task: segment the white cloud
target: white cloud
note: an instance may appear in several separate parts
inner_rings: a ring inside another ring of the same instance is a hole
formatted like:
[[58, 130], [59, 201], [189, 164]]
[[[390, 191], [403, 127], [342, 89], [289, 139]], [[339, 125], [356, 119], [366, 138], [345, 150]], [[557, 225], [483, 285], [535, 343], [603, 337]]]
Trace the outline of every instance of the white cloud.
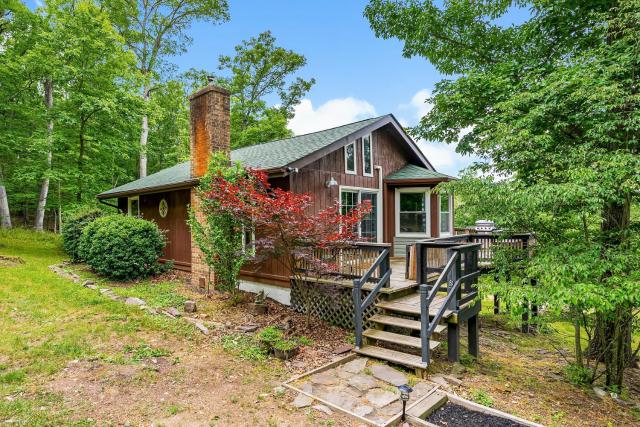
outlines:
[[398, 108], [400, 112], [407, 112], [410, 116], [408, 122], [412, 122], [414, 125], [418, 123], [420, 119], [432, 110], [433, 104], [429, 102], [426, 102], [427, 98], [431, 97], [431, 91], [427, 89], [421, 89], [413, 95], [409, 103], [405, 104], [401, 104]]
[[351, 97], [346, 98], [334, 99], [328, 101], [316, 108], [315, 109], [310, 99], [304, 99], [294, 108], [294, 118], [289, 121], [288, 127], [297, 135], [313, 132], [350, 123], [356, 121], [372, 117], [376, 115], [376, 110], [369, 102]]
[[35, 3], [37, 7], [42, 7], [44, 6], [44, 2], [41, 0], [35, 0]]

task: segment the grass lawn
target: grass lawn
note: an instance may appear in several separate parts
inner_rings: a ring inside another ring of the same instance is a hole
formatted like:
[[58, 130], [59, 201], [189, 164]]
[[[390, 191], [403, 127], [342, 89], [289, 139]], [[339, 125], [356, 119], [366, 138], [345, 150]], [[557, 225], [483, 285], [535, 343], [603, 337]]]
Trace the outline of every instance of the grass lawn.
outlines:
[[[107, 424], [210, 425], [349, 425], [349, 420], [290, 410], [287, 396], [275, 395], [271, 390], [290, 375], [279, 360], [267, 359], [258, 362], [244, 359], [225, 351], [186, 322], [162, 316], [152, 316], [133, 306], [110, 300], [94, 290], [84, 288], [51, 272], [47, 267], [65, 260], [58, 235], [16, 229], [10, 232], [0, 231], [0, 255], [20, 258], [24, 263], [3, 260], [0, 266], [0, 424], [27, 426], [54, 425], [101, 425]], [[145, 298], [150, 305], [163, 306], [181, 304], [186, 297], [176, 292], [177, 283], [153, 283], [146, 281], [127, 287], [115, 288], [118, 293]]]
[[[99, 287], [110, 287], [116, 295], [141, 297], [151, 307], [181, 307], [186, 299], [197, 300], [199, 321], [207, 324], [212, 333], [206, 337], [187, 321], [147, 313], [137, 307], [113, 300], [49, 271], [48, 266], [65, 260], [58, 235], [20, 230], [0, 231], [0, 424], [27, 426], [66, 425], [271, 426], [345, 426], [361, 424], [340, 414], [326, 415], [311, 409], [294, 410], [291, 406], [293, 394], [274, 392], [274, 388], [294, 373], [306, 371], [335, 357], [332, 349], [348, 340], [349, 332], [317, 322], [309, 331], [308, 342], [292, 363], [266, 357], [249, 334], [240, 333], [235, 326], [255, 323], [261, 326], [293, 321], [301, 325], [300, 316], [275, 304], [269, 316], [254, 316], [243, 306], [234, 306], [224, 294], [207, 297], [192, 290], [179, 276], [129, 283], [112, 283], [94, 276], [81, 265], [71, 267], [78, 275], [95, 280]], [[524, 335], [503, 316], [493, 316], [489, 301], [481, 314], [480, 360], [476, 361], [467, 356], [463, 343], [461, 364], [446, 362], [446, 340], [435, 353], [429, 375], [448, 374], [459, 377], [463, 383], [452, 390], [463, 397], [551, 426], [623, 426], [640, 424], [638, 410], [596, 397], [590, 387], [579, 387], [568, 383], [564, 370], [571, 355], [572, 338], [565, 324], [557, 324], [545, 334]], [[636, 368], [628, 371], [629, 388], [624, 397], [636, 403], [640, 394], [640, 374]]]

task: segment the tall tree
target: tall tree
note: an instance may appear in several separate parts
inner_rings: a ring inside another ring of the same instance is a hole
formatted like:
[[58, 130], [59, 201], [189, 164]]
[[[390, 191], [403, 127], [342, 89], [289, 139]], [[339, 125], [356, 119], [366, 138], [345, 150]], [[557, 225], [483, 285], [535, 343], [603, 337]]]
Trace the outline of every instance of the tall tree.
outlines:
[[[228, 88], [232, 94], [231, 114], [232, 118], [231, 141], [232, 147], [240, 147], [289, 136], [291, 132], [286, 128], [287, 120], [293, 116], [293, 109], [313, 86], [315, 79], [304, 80], [301, 76], [293, 78], [296, 73], [306, 65], [306, 59], [303, 55], [276, 45], [276, 39], [270, 32], [266, 31], [235, 46], [235, 56], [219, 56], [219, 69], [230, 74], [230, 77], [220, 80], [221, 84]], [[271, 96], [277, 96], [278, 105], [269, 107], [267, 100]]]
[[[525, 271], [531, 277], [539, 278], [538, 299], [572, 307], [575, 313], [593, 318], [598, 359], [604, 360], [607, 386], [622, 388], [624, 368], [629, 365], [632, 321], [640, 304], [638, 223], [630, 219], [633, 196], [640, 190], [640, 119], [640, 0], [596, 1], [517, 2], [519, 7], [529, 7], [530, 18], [520, 25], [501, 26], [496, 19], [506, 16], [512, 3], [500, 0], [480, 2], [444, 2], [409, 0], [400, 1], [372, 0], [364, 12], [377, 36], [400, 38], [404, 43], [404, 56], [425, 56], [441, 73], [458, 75], [457, 79], [439, 81], [430, 100], [435, 106], [413, 131], [421, 138], [457, 143], [459, 152], [476, 154], [489, 160], [476, 168], [506, 177], [505, 183], [490, 186], [463, 180], [475, 202], [504, 221], [502, 225], [537, 232], [538, 246]], [[458, 142], [460, 130], [471, 127], [471, 131]]]
[[[186, 34], [186, 30], [196, 21], [208, 21], [212, 23], [220, 23], [229, 19], [227, 0], [104, 0], [129, 49], [136, 55], [137, 67], [143, 78], [141, 97], [148, 109], [150, 99], [163, 70], [168, 66], [164, 58], [182, 53], [191, 40]], [[144, 111], [141, 120], [139, 167], [139, 177], [147, 176], [147, 147], [149, 131], [149, 111]]]
[[[49, 174], [52, 166], [53, 132], [54, 122], [52, 117], [49, 117], [47, 123], [47, 151], [46, 158], [47, 166], [41, 186], [38, 204], [36, 212], [35, 226], [34, 227], [36, 231], [43, 231], [43, 227], [48, 194], [49, 190], [50, 179]], [[47, 110], [50, 114], [53, 108], [53, 81], [50, 77], [45, 79], [44, 84], [44, 100]]]

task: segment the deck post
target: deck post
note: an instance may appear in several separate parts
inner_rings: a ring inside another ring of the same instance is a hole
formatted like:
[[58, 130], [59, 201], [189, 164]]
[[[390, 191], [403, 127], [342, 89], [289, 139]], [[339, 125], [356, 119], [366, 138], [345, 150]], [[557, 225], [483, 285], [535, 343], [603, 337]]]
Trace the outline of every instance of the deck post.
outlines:
[[362, 347], [362, 335], [363, 331], [362, 318], [362, 311], [361, 288], [361, 284], [358, 279], [354, 279], [352, 293], [354, 305], [354, 313], [355, 343], [355, 347], [358, 349]]
[[424, 283], [423, 278], [423, 268], [422, 264], [423, 260], [423, 256], [422, 256], [424, 248], [420, 241], [415, 243], [415, 254], [416, 260], [415, 258], [416, 272], [416, 283], [420, 284]]
[[421, 348], [422, 362], [428, 364], [430, 361], [429, 344], [429, 308], [427, 305], [428, 285], [424, 284], [420, 284], [419, 289], [420, 298], [421, 318], [421, 327], [420, 331], [421, 343]]
[[478, 316], [477, 314], [469, 318], [467, 322], [468, 326], [468, 349], [470, 354], [476, 358], [478, 358], [479, 352], [479, 327]]
[[460, 329], [458, 323], [447, 323], [447, 332], [448, 354], [448, 360], [452, 362], [459, 362], [460, 333]]
[[[386, 272], [390, 270], [391, 270], [390, 263], [390, 251], [384, 248], [382, 252], [386, 251], [388, 253], [382, 261], [379, 268], [379, 277], [383, 277]], [[390, 287], [390, 280], [383, 286], [386, 287]]]

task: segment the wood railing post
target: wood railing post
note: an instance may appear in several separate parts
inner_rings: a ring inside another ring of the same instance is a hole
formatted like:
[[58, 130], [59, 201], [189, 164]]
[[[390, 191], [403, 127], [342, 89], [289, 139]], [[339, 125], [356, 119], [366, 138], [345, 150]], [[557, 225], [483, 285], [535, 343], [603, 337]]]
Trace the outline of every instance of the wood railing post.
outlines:
[[421, 316], [421, 328], [420, 332], [421, 342], [421, 348], [422, 362], [427, 364], [430, 362], [429, 343], [429, 308], [427, 299], [428, 291], [428, 285], [424, 284], [420, 284], [419, 289], [420, 298]]
[[[455, 264], [451, 270], [448, 274], [447, 281], [447, 295], [452, 291], [456, 281], [461, 275], [461, 271], [462, 253], [458, 253], [458, 255], [455, 261]], [[448, 308], [454, 311], [458, 309], [458, 302], [461, 296], [462, 295], [456, 295], [456, 297], [450, 300]], [[447, 249], [447, 258], [450, 259], [457, 252], [451, 249]], [[460, 286], [457, 291], [457, 293], [461, 293]]]
[[[381, 263], [379, 269], [380, 273], [379, 278], [381, 278], [391, 269], [390, 264], [390, 251], [387, 249], [383, 249], [380, 253], [384, 252], [386, 250], [387, 252], [385, 257]], [[383, 286], [386, 287], [390, 287], [390, 281], [389, 281]]]
[[355, 338], [355, 345], [357, 349], [362, 348], [362, 337], [363, 329], [361, 290], [361, 284], [359, 279], [353, 279], [353, 288], [352, 292], [354, 305], [354, 316]]

